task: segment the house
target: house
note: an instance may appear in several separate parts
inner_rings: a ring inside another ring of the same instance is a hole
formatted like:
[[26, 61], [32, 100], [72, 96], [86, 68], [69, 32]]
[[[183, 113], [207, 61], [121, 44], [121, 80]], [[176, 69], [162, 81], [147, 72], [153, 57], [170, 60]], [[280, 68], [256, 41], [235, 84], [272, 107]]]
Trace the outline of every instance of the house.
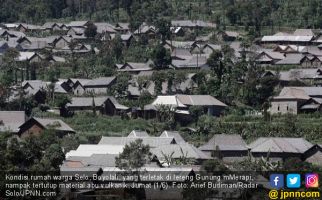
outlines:
[[14, 38], [21, 38], [27, 36], [22, 32], [16, 31], [0, 30], [0, 38], [3, 38], [8, 41], [9, 39]]
[[189, 30], [193, 30], [199, 28], [216, 28], [216, 24], [209, 22], [207, 22], [199, 20], [194, 21], [190, 20], [172, 20], [171, 22], [171, 26], [174, 27], [179, 27], [184, 28]]
[[208, 56], [204, 56], [203, 54], [199, 55], [200, 54], [196, 54], [185, 60], [172, 60], [170, 67], [176, 69], [209, 69], [209, 65], [207, 63]]
[[9, 47], [8, 43], [5, 41], [0, 41], [0, 54], [2, 54], [6, 52], [6, 51]]
[[205, 54], [210, 54], [214, 52], [215, 50], [220, 51], [221, 51], [222, 47], [221, 49], [221, 45], [212, 44], [208, 44], [208, 43], [204, 45], [202, 49], [202, 52]]
[[179, 121], [183, 122], [192, 120], [189, 111], [189, 107], [194, 106], [200, 106], [206, 114], [213, 116], [218, 116], [223, 113], [221, 112], [228, 106], [213, 97], [209, 95], [173, 95], [171, 96], [158, 96], [151, 104], [144, 106], [144, 116], [148, 118], [158, 117], [158, 111], [161, 107], [165, 106], [175, 113], [175, 118]]
[[18, 133], [19, 131], [19, 127], [23, 124], [24, 124], [27, 118], [25, 112], [23, 111], [0, 111], [0, 132]]
[[183, 28], [181, 27], [170, 27], [171, 34], [176, 37], [183, 37], [185, 34], [185, 32]]
[[281, 60], [276, 62], [275, 65], [290, 65], [299, 66], [304, 68], [308, 68], [312, 67], [312, 63], [310, 58], [309, 57], [302, 54], [286, 54], [286, 56], [285, 58]]
[[138, 29], [134, 31], [134, 35], [140, 35], [138, 36], [144, 35], [149, 38], [154, 38], [156, 33], [156, 29], [155, 26], [152, 26], [148, 25], [144, 22], [145, 23], [142, 23]]
[[256, 140], [248, 145], [249, 146], [251, 155], [256, 159], [259, 159], [263, 157], [266, 158], [268, 157], [270, 160], [277, 161], [284, 161], [289, 158], [298, 158], [304, 160], [305, 158], [304, 153], [308, 151], [308, 150], [314, 145], [303, 138], [296, 138], [274, 137], [261, 137]]
[[313, 112], [320, 111], [321, 103], [322, 87], [284, 87], [282, 91], [280, 92], [279, 96], [275, 97], [271, 100], [271, 106], [269, 110], [272, 114], [274, 114], [279, 113], [284, 114], [288, 113], [297, 114], [300, 112]]
[[166, 40], [164, 46], [165, 48], [170, 50], [172, 51], [177, 48], [186, 49], [187, 49], [191, 50], [197, 43], [194, 41], [176, 41], [170, 40], [172, 41]]
[[78, 43], [72, 50], [72, 47], [68, 45], [60, 49], [53, 49], [53, 52], [58, 52], [70, 54], [74, 53], [81, 54], [85, 54], [91, 52], [92, 52], [92, 48], [91, 45], [87, 45], [82, 43]]
[[[84, 91], [84, 93], [91, 94], [106, 94], [107, 92], [116, 81], [116, 77], [112, 76], [114, 77], [101, 77], [85, 82], [83, 86], [82, 84]], [[81, 91], [77, 89], [76, 92], [79, 92], [76, 94], [82, 94], [82, 92]]]
[[75, 133], [75, 131], [68, 125], [66, 123], [59, 119], [51, 119], [39, 118], [33, 117], [20, 126], [18, 134], [21, 138], [25, 138], [31, 136], [38, 136], [43, 133], [44, 130], [54, 130], [56, 134], [60, 137], [62, 137], [65, 135]]
[[19, 57], [16, 58], [16, 61], [21, 62], [27, 62], [31, 63], [36, 62], [41, 62], [44, 58], [39, 54], [35, 52], [19, 52]]
[[43, 24], [42, 28], [49, 31], [63, 31], [67, 30], [67, 29], [66, 25], [62, 24], [63, 23], [49, 22], [45, 22], [47, 23]]
[[[190, 144], [186, 143], [182, 143], [178, 144], [170, 144], [160, 145], [154, 148], [151, 148], [151, 152], [156, 156], [161, 164], [161, 165], [166, 167], [170, 165], [174, 165], [176, 161], [176, 160], [180, 160], [180, 158], [184, 157], [189, 160], [188, 163], [196, 165], [201, 165], [204, 161], [209, 160], [213, 159], [212, 158], [194, 146]], [[171, 159], [172, 157], [174, 163], [169, 163], [168, 158], [166, 157], [171, 156]]]
[[212, 116], [219, 116], [222, 112], [222, 111], [228, 106], [215, 98], [209, 95], [176, 95], [177, 99], [182, 103], [189, 108], [189, 107], [194, 106], [199, 106], [203, 108], [205, 113]]
[[309, 44], [313, 41], [314, 37], [315, 36], [309, 35], [303, 35], [305, 36], [291, 34], [285, 33], [277, 33], [277, 34], [270, 36], [263, 36], [262, 40], [260, 41], [264, 44], [290, 44], [301, 45], [305, 45]]
[[36, 31], [42, 31], [45, 29], [41, 26], [29, 24], [22, 23], [17, 25], [19, 26], [16, 29], [21, 32]]
[[141, 73], [139, 72], [146, 71], [152, 71], [152, 67], [151, 66], [153, 65], [153, 61], [149, 60], [148, 62], [144, 63], [140, 63], [128, 62], [122, 65], [123, 64], [116, 64], [115, 66], [117, 70], [117, 71], [122, 72], [128, 72], [134, 74]]
[[61, 49], [69, 45], [72, 39], [72, 38], [64, 36], [59, 36], [61, 37], [56, 38], [52, 44], [53, 48], [57, 49]]
[[94, 24], [97, 28], [97, 33], [102, 34], [106, 34], [104, 33], [111, 34], [115, 34], [118, 32], [114, 29], [115, 27], [111, 24], [103, 22], [95, 22]]
[[130, 31], [130, 24], [128, 23], [117, 23], [115, 26], [115, 30], [122, 34], [124, 34]]
[[209, 141], [203, 145], [199, 147], [199, 150], [203, 151], [206, 155], [215, 157], [219, 159], [221, 159], [225, 162], [230, 162], [241, 161], [245, 159], [248, 155], [248, 147], [247, 145], [240, 135], [234, 134], [230, 135], [224, 134], [215, 134]]
[[68, 30], [67, 35], [69, 36], [73, 36], [71, 37], [78, 36], [85, 37], [85, 28], [80, 28], [72, 27]]
[[320, 68], [307, 68], [301, 69], [295, 68], [297, 69], [291, 69], [287, 71], [281, 71], [277, 74], [277, 72], [271, 71], [266, 73], [272, 73], [273, 75], [278, 75], [281, 82], [284, 82], [284, 85], [286, 85], [291, 81], [299, 81], [304, 83], [302, 84], [311, 85], [316, 85], [318, 86], [322, 84], [322, 69]]
[[72, 21], [68, 24], [66, 24], [67, 27], [78, 28], [84, 28], [91, 22], [89, 21]]
[[219, 31], [217, 34], [217, 38], [222, 41], [234, 41], [238, 39], [239, 35], [239, 33], [234, 31]]
[[77, 96], [82, 95], [86, 92], [85, 91], [84, 85], [88, 82], [92, 80], [90, 79], [68, 79], [67, 81], [67, 85], [69, 85], [71, 87], [74, 94], [75, 95]]
[[[130, 33], [126, 33], [128, 34], [122, 34], [120, 35], [122, 42], [124, 45], [124, 46], [129, 47], [132, 41], [135, 40], [134, 36]], [[110, 34], [110, 39], [114, 39], [115, 38], [117, 34]], [[106, 40], [106, 38], [104, 39], [103, 37], [103, 40]]]
[[320, 144], [316, 144], [304, 153], [305, 161], [306, 162], [310, 163], [316, 166], [321, 167], [322, 165], [322, 145]]
[[171, 57], [174, 60], [187, 60], [192, 58], [192, 55], [189, 49], [181, 48], [175, 48], [172, 50]]
[[[46, 97], [46, 95], [50, 87], [51, 82], [45, 82], [41, 80], [27, 80], [23, 82], [22, 82], [21, 86], [23, 90], [28, 94], [26, 95], [32, 95], [35, 100], [39, 103], [45, 103]], [[63, 88], [61, 84], [57, 83], [55, 83], [54, 88], [53, 90], [55, 94], [67, 94], [67, 91]]]
[[94, 110], [102, 114], [112, 115], [116, 115], [127, 111], [129, 108], [118, 103], [116, 99], [113, 97], [106, 96], [104, 97], [73, 97], [70, 104], [69, 102], [66, 106], [68, 110], [77, 112], [82, 111], [90, 112], [94, 112]]
[[285, 57], [284, 54], [278, 52], [270, 51], [260, 51], [258, 55], [257, 55], [255, 59], [256, 63], [263, 65], [273, 65], [279, 61], [280, 61], [286, 58]]

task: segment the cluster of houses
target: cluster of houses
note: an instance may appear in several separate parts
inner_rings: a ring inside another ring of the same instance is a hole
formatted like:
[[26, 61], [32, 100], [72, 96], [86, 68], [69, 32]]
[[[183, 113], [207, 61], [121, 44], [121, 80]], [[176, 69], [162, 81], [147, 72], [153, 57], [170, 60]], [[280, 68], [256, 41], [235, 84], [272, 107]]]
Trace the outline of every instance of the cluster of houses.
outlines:
[[[220, 159], [228, 166], [232, 166], [236, 163], [249, 158], [254, 159], [258, 159], [269, 158], [268, 162], [282, 162], [290, 158], [296, 158], [316, 165], [321, 166], [322, 162], [322, 146], [318, 144], [313, 144], [302, 138], [281, 138], [277, 137], [259, 138], [248, 145], [239, 135], [227, 135], [223, 134], [215, 135], [206, 143], [198, 148], [193, 145], [186, 142], [179, 132], [173, 131], [164, 131], [158, 136], [150, 136], [146, 131], [140, 131], [134, 130], [125, 137], [102, 137], [98, 144], [80, 144], [76, 150], [72, 150], [66, 153], [66, 159], [60, 168], [62, 174], [67, 174], [72, 176], [79, 172], [98, 174], [99, 176], [110, 177], [111, 174], [121, 176], [124, 171], [116, 167], [115, 160], [118, 155], [123, 152], [124, 146], [139, 139], [146, 145], [150, 145], [151, 160], [138, 170], [142, 173], [150, 174], [179, 175], [191, 176], [201, 170], [201, 165], [204, 161], [216, 159]], [[162, 195], [173, 194], [172, 199], [182, 199], [182, 190], [178, 189], [170, 192], [167, 188], [158, 189], [154, 188], [152, 194], [149, 188], [145, 188], [144, 192], [147, 199], [156, 199], [149, 196], [158, 194], [160, 198], [168, 199]], [[82, 197], [100, 193], [95, 193], [95, 187], [90, 190], [79, 189], [73, 192]], [[110, 193], [119, 195], [124, 193], [124, 191], [117, 191], [117, 189], [109, 189]], [[117, 180], [108, 179], [104, 181], [117, 183]], [[171, 185], [174, 179], [164, 180]], [[186, 180], [176, 180], [183, 183]]]

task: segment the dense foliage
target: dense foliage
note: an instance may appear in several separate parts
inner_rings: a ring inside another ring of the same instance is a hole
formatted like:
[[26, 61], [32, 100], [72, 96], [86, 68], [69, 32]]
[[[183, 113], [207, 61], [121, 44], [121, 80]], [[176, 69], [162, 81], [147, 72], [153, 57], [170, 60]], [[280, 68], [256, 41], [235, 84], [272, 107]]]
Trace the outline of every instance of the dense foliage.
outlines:
[[186, 19], [202, 19], [214, 21], [219, 24], [223, 28], [230, 25], [237, 26], [244, 26], [246, 30], [254, 31], [256, 34], [260, 34], [263, 29], [273, 30], [277, 28], [290, 27], [300, 27], [321, 28], [322, 16], [322, 4], [320, 0], [312, 0], [308, 1], [296, 0], [246, 0], [242, 1], [236, 0], [229, 0], [225, 1], [219, 0], [203, 0], [191, 1], [171, 0], [160, 1], [154, 0], [130, 0], [65, 0], [29, 0], [25, 1], [17, 0], [1, 0], [0, 22], [12, 22], [21, 21], [31, 23], [42, 23], [49, 19], [60, 18], [71, 19], [90, 18], [96, 21], [131, 21], [131, 28], [136, 28], [144, 21], [151, 22], [157, 20], [160, 16], [167, 17], [172, 19], [181, 16]]

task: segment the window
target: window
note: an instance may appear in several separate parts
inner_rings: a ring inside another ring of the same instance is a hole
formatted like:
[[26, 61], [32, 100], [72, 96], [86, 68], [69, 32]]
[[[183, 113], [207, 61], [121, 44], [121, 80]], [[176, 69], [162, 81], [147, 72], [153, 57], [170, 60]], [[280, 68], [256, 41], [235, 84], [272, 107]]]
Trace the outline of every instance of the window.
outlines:
[[286, 109], [287, 109], [288, 112], [289, 108], [288, 105]]
[[279, 107], [278, 105], [277, 110], [280, 111], [280, 106]]

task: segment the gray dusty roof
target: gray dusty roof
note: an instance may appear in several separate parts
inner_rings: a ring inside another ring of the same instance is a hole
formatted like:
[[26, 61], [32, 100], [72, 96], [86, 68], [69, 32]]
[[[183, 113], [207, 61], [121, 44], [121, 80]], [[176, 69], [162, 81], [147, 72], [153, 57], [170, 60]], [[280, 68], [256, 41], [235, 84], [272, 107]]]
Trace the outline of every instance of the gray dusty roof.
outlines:
[[180, 144], [160, 145], [155, 148], [151, 148], [151, 152], [155, 155], [160, 159], [164, 158], [164, 154], [168, 156], [172, 154], [173, 152], [172, 158], [176, 158], [185, 157], [193, 159], [211, 159], [211, 157], [207, 155], [203, 152], [192, 145], [191, 145], [187, 143], [182, 143]]
[[197, 55], [193, 55], [190, 59], [184, 60], [172, 60], [172, 61], [171, 65], [176, 68], [197, 68], [208, 67], [207, 61], [208, 57], [204, 54], [201, 56]]
[[305, 92], [304, 90], [296, 88], [288, 87], [284, 87], [280, 93], [279, 96], [272, 98], [275, 100], [282, 100], [286, 99], [293, 100], [309, 100], [310, 98]]
[[209, 95], [176, 95], [180, 102], [181, 102], [185, 105], [194, 105], [199, 106], [197, 105], [204, 106], [222, 106], [226, 107], [227, 105], [213, 97]]
[[175, 139], [173, 138], [169, 138], [151, 137], [139, 137], [141, 138], [133, 137], [102, 137], [99, 143], [97, 144], [102, 145], [102, 144], [109, 145], [125, 145], [130, 143], [133, 142], [138, 139], [142, 139], [143, 140], [143, 144], [148, 145], [152, 147], [157, 147], [161, 145], [169, 144], [173, 144], [176, 143]]
[[102, 77], [91, 80], [87, 82], [82, 86], [87, 87], [103, 86], [108, 86], [117, 78], [114, 76], [112, 77]]
[[[67, 107], [92, 107], [93, 105], [93, 97], [73, 97], [70, 104], [69, 102], [67, 105]], [[106, 96], [102, 97], [94, 97], [94, 102], [96, 107], [104, 106], [103, 105], [109, 98], [112, 102], [113, 103], [117, 105], [117, 106], [121, 105], [117, 103], [115, 98], [110, 96]]]
[[137, 138], [144, 137], [150, 137], [146, 131], [134, 130], [133, 131], [132, 130], [128, 136], [129, 137], [139, 137]]
[[284, 59], [277, 62], [276, 65], [297, 65], [301, 64], [301, 62], [304, 57], [304, 55], [300, 54], [287, 54], [285, 58]]
[[74, 27], [83, 27], [89, 22], [87, 21], [72, 21], [68, 24], [66, 24], [67, 26]]
[[218, 150], [227, 151], [244, 151], [248, 150], [247, 144], [245, 142], [240, 135], [234, 134], [230, 135], [226, 134], [218, 134], [216, 135], [215, 135], [205, 144], [199, 147], [200, 150], [209, 151], [215, 151], [217, 146], [220, 149]]
[[111, 24], [103, 22], [99, 22], [101, 23], [95, 23], [95, 24], [97, 28], [97, 32], [100, 33], [108, 32], [111, 33], [116, 33], [115, 29], [114, 29], [115, 27]]
[[175, 131], [163, 131], [161, 135], [158, 137], [163, 138], [175, 138], [176, 142], [176, 143], [180, 144], [182, 143], [186, 143], [186, 142], [180, 134], [179, 132]]
[[54, 119], [42, 118], [38, 118], [34, 117], [33, 119], [34, 119], [39, 123], [45, 128], [48, 129], [52, 129], [62, 131], [75, 132], [71, 127], [61, 120], [59, 119]]
[[303, 153], [313, 146], [313, 144], [312, 144], [303, 138], [290, 138], [272, 137], [264, 138], [266, 137], [262, 137], [260, 138], [248, 145], [250, 146], [252, 154], [253, 153], [265, 153], [269, 152], [276, 153]]
[[290, 90], [300, 90], [304, 91], [305, 94], [311, 97], [320, 96], [322, 96], [322, 87], [284, 87], [280, 93], [280, 95], [284, 95], [285, 94]]
[[312, 30], [313, 29], [296, 29], [293, 34], [293, 35], [298, 36], [315, 36], [315, 35]]
[[80, 161], [83, 165], [85, 167], [92, 167], [96, 166], [101, 167], [115, 167], [115, 157], [117, 157], [117, 154], [92, 154], [92, 155], [88, 157], [87, 156], [81, 157], [83, 156], [71, 156], [67, 158], [64, 162], [62, 166], [67, 167], [73, 168], [74, 167], [70, 166], [70, 162]]
[[19, 131], [19, 127], [26, 121], [26, 116], [24, 111], [0, 111], [0, 132], [8, 131], [13, 132], [17, 132]]

